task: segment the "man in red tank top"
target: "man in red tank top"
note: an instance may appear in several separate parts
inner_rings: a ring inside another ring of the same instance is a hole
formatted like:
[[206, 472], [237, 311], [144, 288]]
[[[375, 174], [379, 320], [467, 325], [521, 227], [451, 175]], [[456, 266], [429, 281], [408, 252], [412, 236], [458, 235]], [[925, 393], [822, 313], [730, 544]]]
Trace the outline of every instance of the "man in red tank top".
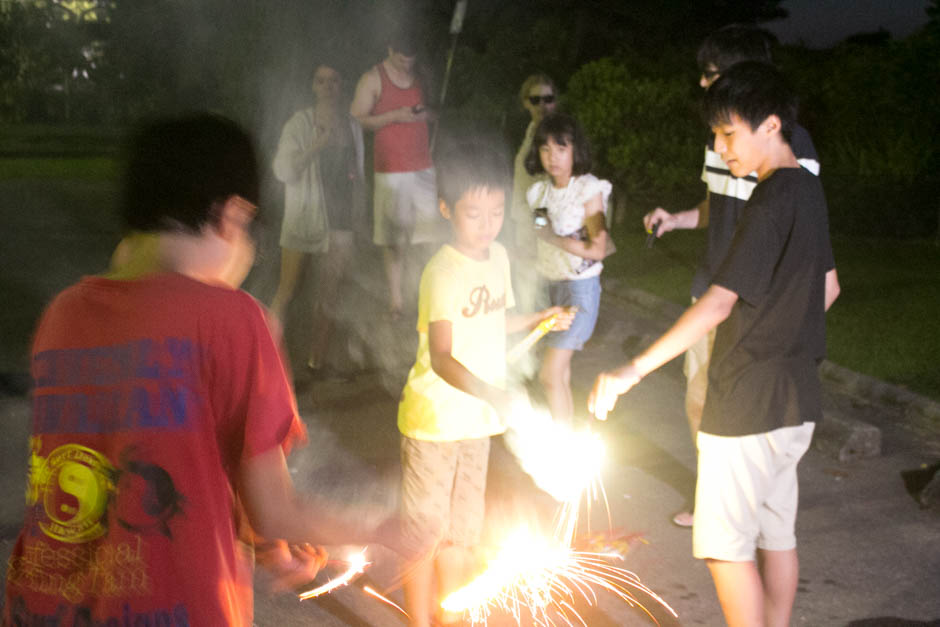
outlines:
[[389, 288], [389, 309], [393, 316], [399, 316], [403, 307], [403, 273], [409, 247], [441, 241], [446, 234], [446, 223], [438, 212], [434, 173], [430, 156], [428, 124], [430, 113], [426, 107], [421, 83], [415, 71], [417, 40], [411, 32], [399, 31], [390, 39], [387, 57], [360, 77], [350, 111], [364, 128], [374, 132], [374, 242], [383, 248], [384, 262]]

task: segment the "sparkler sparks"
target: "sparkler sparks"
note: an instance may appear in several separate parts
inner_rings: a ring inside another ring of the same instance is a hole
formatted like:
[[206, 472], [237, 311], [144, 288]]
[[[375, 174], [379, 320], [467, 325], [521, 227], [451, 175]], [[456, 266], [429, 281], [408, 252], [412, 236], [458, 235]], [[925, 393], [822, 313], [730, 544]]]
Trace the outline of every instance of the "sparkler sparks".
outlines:
[[365, 593], [387, 604], [396, 609], [405, 616], [408, 616], [404, 609], [368, 585], [366, 585], [361, 588]]
[[506, 436], [507, 444], [536, 483], [560, 502], [551, 537], [542, 536], [523, 526], [508, 535], [482, 574], [465, 586], [446, 597], [440, 605], [444, 610], [456, 613], [464, 612], [472, 623], [484, 622], [493, 610], [507, 611], [521, 624], [523, 612], [528, 612], [536, 624], [542, 626], [586, 624], [573, 606], [580, 599], [593, 606], [597, 601], [595, 590], [606, 590], [630, 606], [642, 608], [652, 618], [633, 593], [640, 592], [659, 603], [675, 617], [675, 612], [665, 601], [644, 585], [635, 573], [611, 564], [612, 559], [624, 559], [618, 553], [594, 553], [573, 550], [582, 500], [588, 509], [593, 501], [606, 499], [600, 473], [604, 447], [599, 437], [589, 431], [576, 431], [567, 426], [555, 423], [545, 414], [520, 404], [513, 417]]
[[523, 611], [528, 611], [536, 624], [541, 626], [586, 624], [573, 607], [580, 598], [592, 606], [597, 603], [595, 588], [606, 590], [633, 607], [643, 607], [631, 591], [639, 591], [654, 599], [676, 617], [675, 612], [632, 572], [610, 564], [609, 559], [622, 559], [618, 554], [578, 552], [563, 543], [535, 535], [525, 528], [520, 528], [508, 537], [495, 558], [490, 561], [485, 572], [467, 585], [445, 598], [440, 606], [447, 611], [466, 613], [472, 623], [484, 622], [494, 609], [505, 610], [521, 623]]
[[365, 548], [360, 553], [356, 553], [350, 556], [346, 561], [350, 567], [341, 575], [322, 585], [297, 595], [300, 600], [305, 600], [317, 597], [330, 592], [337, 588], [346, 585], [362, 573], [369, 564], [365, 557]]

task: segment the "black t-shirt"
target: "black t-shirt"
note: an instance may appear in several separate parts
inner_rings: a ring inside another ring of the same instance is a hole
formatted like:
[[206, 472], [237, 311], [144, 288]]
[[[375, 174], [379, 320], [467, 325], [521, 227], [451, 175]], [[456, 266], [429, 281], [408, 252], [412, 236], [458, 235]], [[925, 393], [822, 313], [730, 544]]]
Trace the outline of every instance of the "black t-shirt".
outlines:
[[[712, 135], [706, 147], [702, 178], [707, 183], [709, 199], [709, 214], [706, 238], [706, 248], [692, 281], [691, 293], [697, 299], [706, 291], [726, 255], [742, 210], [757, 183], [756, 173], [741, 178], [733, 176], [727, 166], [714, 150], [714, 136]], [[795, 124], [790, 142], [791, 148], [801, 165], [814, 174], [819, 175], [819, 161], [809, 132]]]
[[821, 418], [821, 390], [816, 366], [825, 357], [825, 273], [834, 268], [825, 198], [819, 179], [804, 168], [779, 169], [757, 185], [742, 213], [729, 250], [712, 283], [735, 292], [739, 298], [727, 320], [718, 327], [709, 370], [706, 400], [701, 431], [720, 436], [737, 436], [766, 432], [785, 426], [793, 426]]

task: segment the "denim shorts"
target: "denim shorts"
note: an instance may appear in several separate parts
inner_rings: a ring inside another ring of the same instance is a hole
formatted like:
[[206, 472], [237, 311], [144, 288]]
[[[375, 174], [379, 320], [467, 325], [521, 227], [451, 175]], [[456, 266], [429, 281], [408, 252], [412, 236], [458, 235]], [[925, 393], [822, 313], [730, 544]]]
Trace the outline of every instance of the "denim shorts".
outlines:
[[577, 306], [578, 309], [570, 328], [564, 331], [549, 333], [545, 340], [548, 346], [560, 349], [581, 350], [584, 344], [593, 334], [598, 315], [601, 288], [599, 275], [589, 278], [566, 281], [553, 281], [549, 283], [549, 293], [551, 305], [556, 306]]

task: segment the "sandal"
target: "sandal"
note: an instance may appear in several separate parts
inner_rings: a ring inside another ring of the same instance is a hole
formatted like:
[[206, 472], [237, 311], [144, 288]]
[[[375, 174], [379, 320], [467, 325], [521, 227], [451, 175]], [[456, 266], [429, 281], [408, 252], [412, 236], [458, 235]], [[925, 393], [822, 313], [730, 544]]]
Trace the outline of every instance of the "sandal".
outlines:
[[692, 528], [694, 521], [694, 513], [687, 511], [683, 511], [673, 515], [672, 520], [673, 524], [682, 528]]

